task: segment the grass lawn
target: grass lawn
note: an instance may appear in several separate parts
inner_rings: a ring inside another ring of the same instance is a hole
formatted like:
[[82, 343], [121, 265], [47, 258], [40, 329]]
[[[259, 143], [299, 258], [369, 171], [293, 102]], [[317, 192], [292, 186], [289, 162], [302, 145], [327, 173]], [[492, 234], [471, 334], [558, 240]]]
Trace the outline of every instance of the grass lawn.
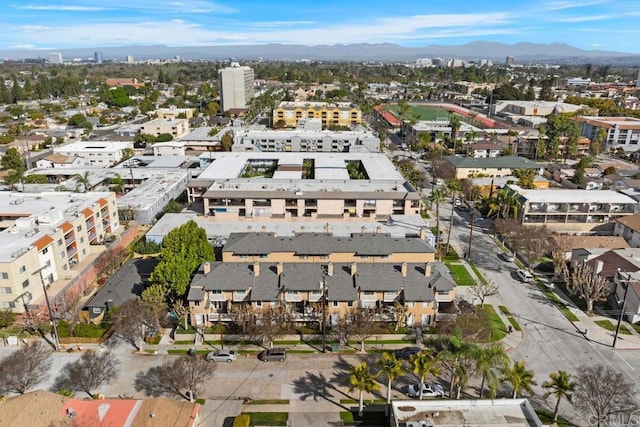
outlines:
[[543, 284], [537, 281], [536, 283], [541, 291], [550, 299], [570, 321], [575, 322], [580, 320], [577, 317], [560, 299], [554, 292], [550, 290]]
[[261, 400], [253, 400], [249, 403], [255, 405], [266, 404], [289, 404], [289, 400], [287, 399], [263, 399]]
[[[168, 349], [167, 352], [168, 354], [181, 355], [185, 354], [188, 352], [186, 350], [182, 349]], [[210, 350], [196, 350], [196, 354], [206, 354], [210, 352]]]
[[468, 262], [469, 266], [470, 266], [476, 275], [479, 279], [484, 285], [488, 285], [488, 282], [477, 268], [473, 262], [469, 261]]
[[190, 345], [194, 344], [194, 340], [178, 340], [173, 342], [175, 343], [173, 344], [178, 345]]
[[[542, 423], [546, 425], [551, 425], [553, 422], [553, 413], [542, 410], [537, 410], [535, 411], [539, 418]], [[557, 422], [557, 427], [573, 427], [574, 425], [559, 415]]]
[[492, 305], [486, 303], [483, 308], [477, 307], [481, 310], [486, 314], [491, 326], [491, 334], [490, 341], [495, 342], [503, 339], [506, 335], [507, 328], [498, 315]]
[[[412, 106], [411, 115], [420, 115], [419, 120], [437, 120], [448, 121], [449, 113], [445, 110], [441, 108], [426, 106], [419, 105], [417, 106]], [[393, 111], [397, 116], [398, 109], [398, 105], [389, 105], [387, 110]]]
[[499, 308], [501, 312], [505, 315], [513, 327], [515, 331], [521, 331], [521, 327], [510, 312], [506, 306], [500, 305]]
[[464, 265], [447, 263], [447, 265], [455, 281], [458, 286], [472, 286], [476, 284], [474, 280]]
[[288, 419], [288, 412], [247, 412], [241, 414], [250, 416], [250, 426], [286, 426]]
[[[609, 331], [615, 331], [616, 327], [616, 324], [615, 324], [609, 320], [603, 319], [605, 320], [599, 320], [595, 321], [596, 324], [605, 329]], [[627, 335], [631, 335], [631, 332], [623, 325], [621, 325], [620, 330], [620, 334]]]

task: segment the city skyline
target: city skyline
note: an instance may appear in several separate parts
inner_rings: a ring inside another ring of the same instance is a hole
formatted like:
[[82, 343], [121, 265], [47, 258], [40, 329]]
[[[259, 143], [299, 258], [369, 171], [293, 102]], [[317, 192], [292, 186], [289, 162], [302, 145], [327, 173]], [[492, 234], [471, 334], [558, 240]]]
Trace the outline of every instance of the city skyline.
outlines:
[[566, 43], [582, 49], [640, 53], [640, 48], [635, 42], [640, 33], [636, 23], [640, 10], [631, 0], [534, 1], [530, 0], [519, 2], [516, 9], [513, 4], [502, 1], [475, 2], [464, 0], [453, 3], [428, 4], [421, 2], [391, 4], [379, 0], [342, 2], [329, 0], [320, 3], [281, 1], [267, 3], [251, 0], [241, 2], [196, 0], [187, 2], [168, 0], [129, 2], [115, 0], [107, 3], [98, 1], [63, 0], [43, 2], [12, 3], [5, 6], [1, 20], [0, 49], [40, 49], [93, 48], [135, 45], [198, 46], [211, 45], [244, 45], [274, 43], [312, 45], [363, 43], [391, 43], [411, 47], [435, 44], [459, 45], [478, 40], [494, 41], [512, 44], [519, 42], [546, 43]]

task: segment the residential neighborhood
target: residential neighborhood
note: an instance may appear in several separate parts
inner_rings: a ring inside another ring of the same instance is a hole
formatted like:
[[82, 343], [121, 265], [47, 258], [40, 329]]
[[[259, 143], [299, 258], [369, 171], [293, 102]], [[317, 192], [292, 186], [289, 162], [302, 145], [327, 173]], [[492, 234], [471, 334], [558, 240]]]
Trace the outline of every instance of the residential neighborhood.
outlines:
[[114, 56], [97, 50], [90, 58], [69, 59], [62, 50], [38, 58], [0, 60], [0, 415], [0, 426], [48, 425], [215, 426], [512, 426], [633, 425], [637, 422], [640, 358], [640, 127], [638, 66], [525, 60], [509, 55], [499, 63], [490, 54], [477, 59], [423, 57], [401, 61], [266, 60], [238, 55], [224, 60]]

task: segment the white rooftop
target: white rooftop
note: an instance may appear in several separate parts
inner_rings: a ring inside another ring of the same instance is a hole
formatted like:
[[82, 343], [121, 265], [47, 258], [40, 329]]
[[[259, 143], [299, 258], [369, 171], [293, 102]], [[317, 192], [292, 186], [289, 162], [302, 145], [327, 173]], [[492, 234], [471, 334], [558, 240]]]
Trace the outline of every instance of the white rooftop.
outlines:
[[94, 152], [98, 151], [107, 152], [114, 152], [128, 148], [133, 148], [133, 141], [78, 141], [56, 147], [54, 147], [54, 153], [75, 151], [76, 152]]
[[537, 189], [531, 190], [527, 189], [523, 189], [516, 185], [509, 185], [513, 190], [522, 195], [525, 199], [531, 203], [603, 203], [626, 204], [636, 204], [637, 202], [629, 196], [610, 190], [596, 190], [568, 189]]

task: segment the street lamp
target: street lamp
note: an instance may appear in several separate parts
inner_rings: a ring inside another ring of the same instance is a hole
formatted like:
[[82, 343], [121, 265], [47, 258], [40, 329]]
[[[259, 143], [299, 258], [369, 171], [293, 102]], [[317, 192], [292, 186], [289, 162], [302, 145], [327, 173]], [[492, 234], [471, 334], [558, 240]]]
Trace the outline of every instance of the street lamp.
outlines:
[[[622, 303], [622, 307], [619, 315], [613, 341], [612, 348], [615, 348], [624, 314], [626, 305], [627, 297], [628, 290], [630, 285], [629, 280], [630, 282], [630, 274], [626, 273], [627, 277], [625, 281], [627, 282], [625, 286], [621, 277], [622, 272], [619, 268], [617, 274], [619, 283], [624, 287], [624, 291]], [[620, 302], [616, 301], [618, 304]]]

